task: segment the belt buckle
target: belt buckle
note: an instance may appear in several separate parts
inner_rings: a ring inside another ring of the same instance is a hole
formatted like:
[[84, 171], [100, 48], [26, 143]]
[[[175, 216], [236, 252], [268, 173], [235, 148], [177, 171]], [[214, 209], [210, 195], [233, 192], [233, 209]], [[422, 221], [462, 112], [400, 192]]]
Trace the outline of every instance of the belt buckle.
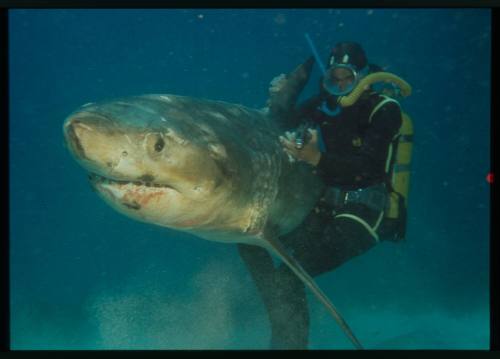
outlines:
[[355, 200], [359, 199], [361, 192], [360, 194], [360, 190], [355, 190], [351, 191], [346, 191], [346, 192], [344, 196], [344, 203], [346, 203], [350, 200]]
[[348, 191], [346, 191], [343, 197], [343, 204], [345, 204], [348, 202], [350, 195], [349, 197], [350, 192]]

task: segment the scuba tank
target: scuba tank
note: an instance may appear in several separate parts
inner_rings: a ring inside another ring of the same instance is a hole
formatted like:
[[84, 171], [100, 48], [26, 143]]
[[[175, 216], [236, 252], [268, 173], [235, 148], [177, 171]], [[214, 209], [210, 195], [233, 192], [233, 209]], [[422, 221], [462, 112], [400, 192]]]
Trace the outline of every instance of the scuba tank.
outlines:
[[386, 213], [386, 218], [397, 218], [399, 211], [399, 196], [395, 193], [398, 193], [403, 196], [405, 208], [408, 206], [408, 200], [410, 176], [410, 168], [413, 143], [413, 125], [410, 117], [406, 113], [402, 112], [402, 123], [397, 141], [398, 141], [390, 182], [393, 190], [390, 194], [389, 204]]
[[392, 162], [391, 170], [388, 174], [388, 199], [385, 214], [385, 222], [381, 229], [386, 235], [387, 239], [397, 241], [404, 239], [406, 231], [408, 200], [410, 185], [410, 170], [413, 142], [413, 126], [412, 121], [408, 114], [402, 111], [402, 123], [399, 133], [394, 141], [396, 150]]

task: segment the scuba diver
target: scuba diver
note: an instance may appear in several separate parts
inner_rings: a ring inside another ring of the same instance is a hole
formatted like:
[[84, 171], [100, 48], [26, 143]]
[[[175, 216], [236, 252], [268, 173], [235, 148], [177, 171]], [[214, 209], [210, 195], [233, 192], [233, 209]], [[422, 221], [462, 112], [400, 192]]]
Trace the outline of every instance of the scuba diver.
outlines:
[[[293, 116], [287, 120], [295, 131], [288, 131], [280, 138], [283, 148], [292, 160], [307, 162], [321, 177], [327, 186], [321, 198], [299, 227], [279, 239], [312, 277], [331, 271], [350, 260], [366, 252], [380, 242], [386, 240], [397, 242], [404, 238], [405, 230], [412, 128], [410, 119], [402, 112], [398, 101], [375, 90], [375, 82], [397, 81], [408, 95], [411, 90], [408, 84], [396, 76], [383, 71], [379, 66], [369, 64], [363, 48], [355, 42], [339, 42], [332, 50], [326, 71], [316, 57], [323, 71], [319, 93], [293, 110]], [[269, 253], [260, 247], [238, 244], [239, 253], [250, 272], [266, 308], [271, 324], [271, 349], [306, 349], [308, 344], [309, 326], [309, 315], [304, 284], [285, 264], [275, 266]], [[279, 87], [286, 77], [274, 79], [270, 86]]]

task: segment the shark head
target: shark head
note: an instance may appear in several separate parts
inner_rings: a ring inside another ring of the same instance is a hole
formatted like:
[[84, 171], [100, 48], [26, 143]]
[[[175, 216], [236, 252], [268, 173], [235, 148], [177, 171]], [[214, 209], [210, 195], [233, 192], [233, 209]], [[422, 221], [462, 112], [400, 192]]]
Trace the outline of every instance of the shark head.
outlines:
[[[231, 216], [227, 213], [222, 213], [221, 208], [231, 204], [232, 187], [231, 164], [225, 149], [211, 129], [200, 119], [196, 122], [186, 118], [187, 112], [181, 111], [179, 106], [170, 106], [168, 111], [163, 110], [171, 98], [165, 95], [163, 101], [152, 101], [145, 97], [140, 97], [100, 104], [88, 104], [71, 114], [64, 122], [63, 129], [68, 148], [79, 164], [86, 169], [92, 186], [108, 204], [123, 214], [138, 220], [178, 229], [208, 226], [216, 219], [220, 225], [220, 216]], [[233, 219], [223, 218], [227, 222]]]

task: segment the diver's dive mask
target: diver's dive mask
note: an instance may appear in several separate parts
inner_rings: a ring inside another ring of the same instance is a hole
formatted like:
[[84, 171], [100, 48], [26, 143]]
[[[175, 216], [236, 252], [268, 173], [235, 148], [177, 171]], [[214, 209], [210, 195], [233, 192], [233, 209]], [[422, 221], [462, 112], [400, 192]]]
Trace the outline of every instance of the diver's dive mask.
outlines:
[[323, 86], [326, 91], [332, 95], [337, 96], [343, 96], [349, 94], [358, 84], [361, 78], [367, 75], [370, 67], [366, 66], [358, 72], [351, 64], [340, 64], [334, 63], [325, 73], [323, 79]]

